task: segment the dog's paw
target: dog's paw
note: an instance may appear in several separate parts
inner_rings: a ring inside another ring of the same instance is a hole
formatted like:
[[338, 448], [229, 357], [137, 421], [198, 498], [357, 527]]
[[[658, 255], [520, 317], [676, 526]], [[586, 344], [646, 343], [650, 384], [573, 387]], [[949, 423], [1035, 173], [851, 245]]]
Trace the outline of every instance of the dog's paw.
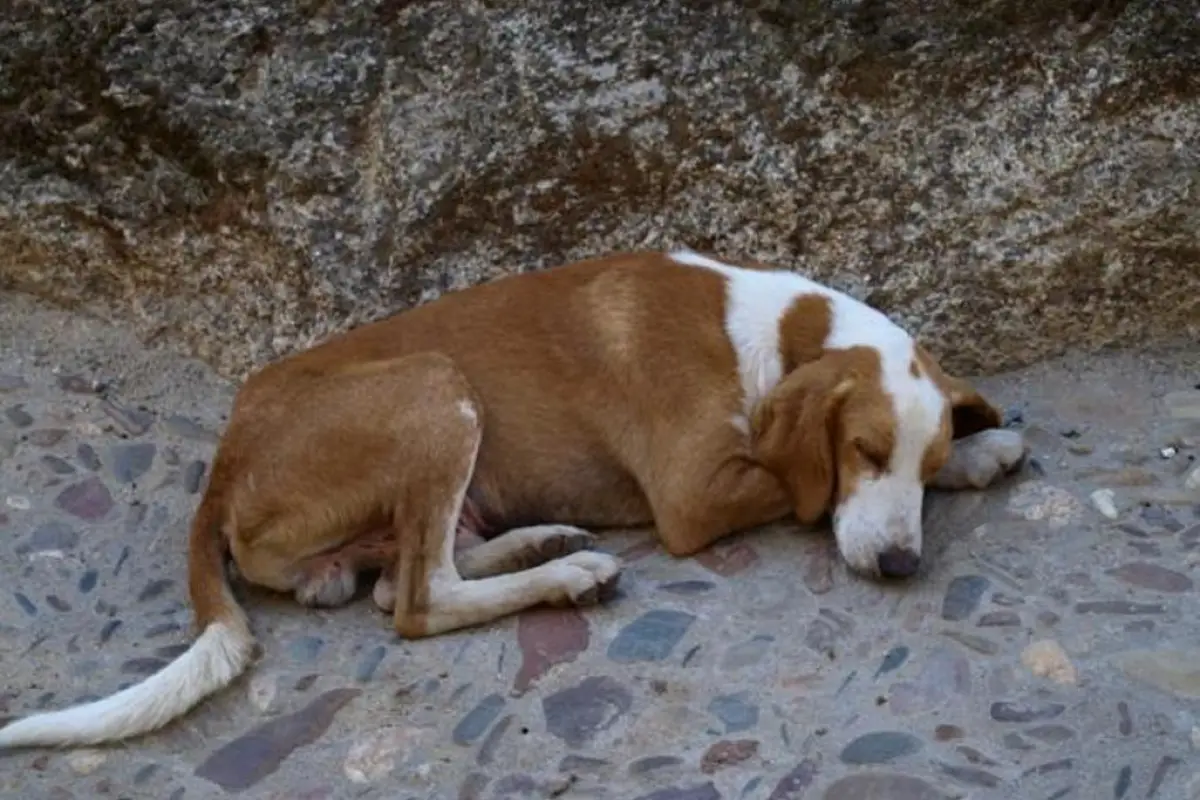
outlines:
[[595, 539], [594, 535], [587, 531], [576, 527], [564, 525], [547, 525], [537, 527], [538, 534], [532, 543], [536, 546], [537, 556], [541, 563], [564, 557], [571, 554], [587, 550], [591, 547]]
[[954, 442], [950, 458], [933, 479], [932, 484], [935, 488], [954, 490], [961, 489], [982, 489], [991, 485], [1020, 466], [1029, 450], [1021, 432], [1004, 429], [988, 429]]
[[298, 602], [306, 606], [317, 607], [334, 607], [343, 605], [352, 599], [357, 587], [357, 576], [354, 570], [340, 559], [331, 559], [312, 565], [295, 590], [295, 596]]
[[382, 574], [376, 581], [372, 593], [372, 599], [376, 606], [383, 612], [390, 613], [394, 612], [395, 600], [395, 582]]
[[615, 593], [622, 565], [617, 557], [600, 552], [582, 551], [573, 553], [546, 565], [556, 583], [559, 596], [552, 599], [552, 604], [582, 606], [594, 605], [611, 598]]

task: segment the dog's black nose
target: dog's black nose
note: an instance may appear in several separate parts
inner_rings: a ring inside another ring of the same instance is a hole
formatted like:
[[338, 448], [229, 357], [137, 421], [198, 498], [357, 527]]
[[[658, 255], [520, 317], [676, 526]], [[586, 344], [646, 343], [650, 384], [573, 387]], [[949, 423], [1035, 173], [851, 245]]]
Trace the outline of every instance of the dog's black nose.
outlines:
[[909, 578], [917, 572], [920, 564], [920, 556], [911, 549], [899, 547], [892, 547], [880, 554], [877, 561], [879, 570], [883, 577], [892, 578]]

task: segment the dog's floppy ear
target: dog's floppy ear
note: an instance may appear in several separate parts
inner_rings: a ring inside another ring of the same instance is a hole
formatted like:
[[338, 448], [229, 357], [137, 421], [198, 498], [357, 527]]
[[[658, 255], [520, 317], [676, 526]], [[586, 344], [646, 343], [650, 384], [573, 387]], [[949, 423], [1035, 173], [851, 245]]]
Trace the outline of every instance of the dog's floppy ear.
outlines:
[[823, 359], [798, 368], [781, 381], [755, 409], [752, 420], [753, 449], [755, 458], [784, 481], [790, 492], [796, 517], [803, 523], [809, 524], [818, 521], [831, 505], [836, 486], [836, 465], [834, 455], [834, 437], [838, 408], [853, 386], [853, 377], [840, 375], [836, 363]]
[[1003, 417], [1000, 411], [981, 395], [975, 387], [963, 379], [946, 375], [937, 362], [924, 348], [918, 345], [916, 349], [918, 360], [948, 399], [952, 410], [953, 439], [959, 439], [987, 429], [998, 428], [1003, 425]]

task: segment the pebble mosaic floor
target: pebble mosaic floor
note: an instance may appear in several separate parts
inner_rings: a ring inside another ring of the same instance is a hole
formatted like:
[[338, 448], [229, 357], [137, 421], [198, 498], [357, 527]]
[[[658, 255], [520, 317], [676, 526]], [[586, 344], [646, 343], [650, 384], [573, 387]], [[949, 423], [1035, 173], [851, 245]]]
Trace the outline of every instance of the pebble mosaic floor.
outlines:
[[[615, 800], [855, 800], [1200, 798], [1200, 346], [1075, 357], [981, 381], [1031, 442], [1032, 456], [1019, 474], [989, 492], [929, 495], [924, 568], [914, 582], [883, 586], [854, 577], [838, 562], [828, 534], [783, 525], [739, 536], [694, 559], [672, 560], [645, 531], [613, 534], [600, 542], [628, 562], [617, 600], [591, 611], [536, 610], [478, 629], [420, 642], [399, 641], [368, 599], [332, 612], [310, 610], [254, 590], [240, 591], [265, 652], [261, 661], [232, 687], [160, 733], [113, 747], [0, 754], [0, 796], [7, 798], [410, 798], [611, 798]], [[108, 693], [159, 669], [190, 642], [183, 543], [233, 389], [194, 361], [143, 347], [117, 328], [0, 294], [0, 717], [60, 706]]]

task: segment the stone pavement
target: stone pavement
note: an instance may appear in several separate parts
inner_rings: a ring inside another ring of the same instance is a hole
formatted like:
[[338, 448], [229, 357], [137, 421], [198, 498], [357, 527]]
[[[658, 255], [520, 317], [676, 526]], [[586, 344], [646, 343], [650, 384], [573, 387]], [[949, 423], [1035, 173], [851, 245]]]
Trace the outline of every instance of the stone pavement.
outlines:
[[[0, 754], [0, 796], [7, 798], [341, 798], [507, 798], [933, 800], [940, 798], [1200, 798], [1200, 346], [1147, 353], [1076, 356], [982, 382], [1030, 438], [1034, 455], [1019, 475], [990, 492], [930, 496], [925, 569], [913, 583], [885, 586], [854, 578], [836, 561], [828, 536], [784, 527], [739, 537], [693, 560], [671, 560], [642, 532], [601, 540], [628, 560], [621, 595], [611, 605], [585, 612], [540, 610], [471, 631], [413, 643], [398, 640], [368, 600], [334, 611], [307, 610], [257, 591], [242, 592], [265, 654], [243, 680], [160, 733], [114, 747]], [[0, 716], [101, 696], [160, 668], [188, 644], [190, 614], [185, 602], [184, 537], [233, 390], [197, 363], [141, 346], [121, 330], [0, 295], [0, 571]]]

